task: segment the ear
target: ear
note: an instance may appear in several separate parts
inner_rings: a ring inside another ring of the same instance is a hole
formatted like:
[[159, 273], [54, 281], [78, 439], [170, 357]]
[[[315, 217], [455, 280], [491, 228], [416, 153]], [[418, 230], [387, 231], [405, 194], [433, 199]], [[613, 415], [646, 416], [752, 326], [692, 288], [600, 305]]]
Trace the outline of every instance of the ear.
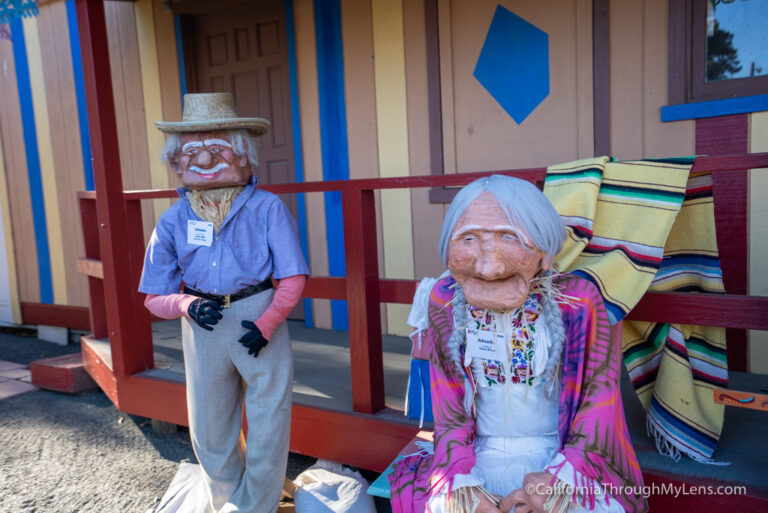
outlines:
[[181, 176], [183, 172], [182, 168], [181, 167], [178, 162], [178, 160], [174, 158], [174, 159], [168, 161], [168, 165], [171, 171], [175, 174]]
[[239, 167], [244, 168], [249, 164], [247, 156], [242, 156], [241, 158], [240, 156]]

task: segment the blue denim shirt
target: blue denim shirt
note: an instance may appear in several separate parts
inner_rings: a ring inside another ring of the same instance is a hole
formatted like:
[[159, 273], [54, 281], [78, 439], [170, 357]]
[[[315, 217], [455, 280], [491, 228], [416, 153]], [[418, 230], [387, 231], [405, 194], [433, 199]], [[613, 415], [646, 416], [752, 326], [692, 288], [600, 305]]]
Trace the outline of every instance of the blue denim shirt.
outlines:
[[294, 275], [309, 275], [309, 271], [298, 241], [297, 224], [285, 205], [276, 195], [256, 188], [256, 181], [254, 177], [236, 198], [229, 213], [209, 246], [187, 244], [188, 220], [201, 220], [192, 210], [184, 188], [177, 189], [181, 199], [162, 214], [150, 240], [146, 253], [139, 291], [148, 294], [164, 295], [179, 292], [181, 282], [202, 292], [221, 295], [233, 293], [248, 286], [257, 284], [272, 276], [277, 280]]

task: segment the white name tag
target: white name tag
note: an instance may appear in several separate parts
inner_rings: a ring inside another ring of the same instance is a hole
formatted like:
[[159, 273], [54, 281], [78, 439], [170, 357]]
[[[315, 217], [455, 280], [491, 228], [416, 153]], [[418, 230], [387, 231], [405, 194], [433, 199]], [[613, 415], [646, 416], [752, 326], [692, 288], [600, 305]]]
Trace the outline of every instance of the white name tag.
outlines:
[[465, 353], [465, 364], [468, 364], [470, 359], [475, 358], [505, 362], [507, 361], [507, 354], [505, 341], [503, 333], [498, 333], [484, 330], [470, 329], [466, 329], [466, 339], [467, 343]]
[[187, 243], [191, 245], [206, 246], [211, 246], [213, 239], [213, 223], [193, 220], [188, 220], [188, 224]]

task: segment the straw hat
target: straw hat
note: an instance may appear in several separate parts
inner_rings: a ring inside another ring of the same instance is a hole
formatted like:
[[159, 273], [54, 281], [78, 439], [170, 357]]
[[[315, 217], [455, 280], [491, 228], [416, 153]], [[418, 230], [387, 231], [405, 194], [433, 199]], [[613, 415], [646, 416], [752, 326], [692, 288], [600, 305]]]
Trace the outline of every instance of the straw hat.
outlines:
[[256, 136], [264, 135], [268, 130], [271, 124], [267, 119], [251, 117], [247, 118], [238, 116], [235, 110], [234, 99], [232, 93], [210, 93], [184, 94], [183, 118], [181, 122], [154, 121], [160, 131], [167, 133], [192, 132], [237, 129], [246, 129]]

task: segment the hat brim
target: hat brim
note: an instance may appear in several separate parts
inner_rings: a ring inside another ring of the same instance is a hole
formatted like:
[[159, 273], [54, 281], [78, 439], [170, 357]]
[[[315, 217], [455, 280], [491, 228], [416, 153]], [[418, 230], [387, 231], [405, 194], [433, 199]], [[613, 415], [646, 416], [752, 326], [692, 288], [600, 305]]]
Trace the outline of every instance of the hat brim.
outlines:
[[250, 131], [254, 136], [261, 136], [267, 133], [271, 125], [268, 120], [261, 118], [225, 118], [206, 121], [187, 121], [175, 122], [155, 121], [155, 125], [161, 132], [168, 133], [179, 133], [222, 130], [236, 130], [241, 129]]

